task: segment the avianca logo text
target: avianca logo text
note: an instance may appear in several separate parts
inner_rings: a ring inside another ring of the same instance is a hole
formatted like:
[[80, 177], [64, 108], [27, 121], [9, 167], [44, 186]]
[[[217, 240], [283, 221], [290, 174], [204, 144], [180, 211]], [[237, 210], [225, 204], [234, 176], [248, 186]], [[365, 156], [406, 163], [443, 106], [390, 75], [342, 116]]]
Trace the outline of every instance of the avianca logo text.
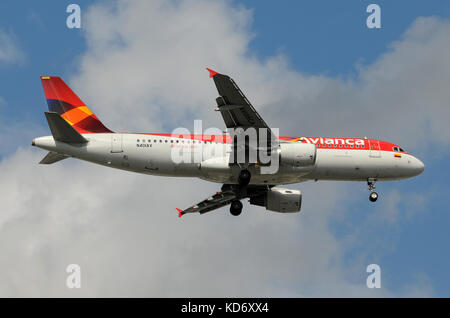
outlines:
[[346, 145], [344, 144], [351, 145], [365, 145], [364, 139], [345, 138], [328, 138], [316, 137], [318, 138], [312, 137], [300, 137], [299, 140], [300, 141], [311, 144], [324, 144], [339, 145], [339, 144]]

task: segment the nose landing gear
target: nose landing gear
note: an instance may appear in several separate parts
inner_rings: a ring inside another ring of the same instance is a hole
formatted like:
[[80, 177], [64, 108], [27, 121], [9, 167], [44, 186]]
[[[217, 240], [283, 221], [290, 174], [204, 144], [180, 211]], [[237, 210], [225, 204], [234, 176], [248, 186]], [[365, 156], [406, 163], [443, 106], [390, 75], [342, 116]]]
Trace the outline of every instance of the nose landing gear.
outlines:
[[375, 187], [374, 185], [375, 181], [373, 179], [373, 181], [369, 179], [367, 183], [369, 188], [370, 193], [369, 198], [370, 201], [372, 202], [376, 202], [378, 198], [378, 196], [377, 192], [374, 191]]
[[373, 202], [377, 201], [378, 197], [378, 194], [375, 192], [371, 192], [369, 196], [369, 200], [372, 202]]

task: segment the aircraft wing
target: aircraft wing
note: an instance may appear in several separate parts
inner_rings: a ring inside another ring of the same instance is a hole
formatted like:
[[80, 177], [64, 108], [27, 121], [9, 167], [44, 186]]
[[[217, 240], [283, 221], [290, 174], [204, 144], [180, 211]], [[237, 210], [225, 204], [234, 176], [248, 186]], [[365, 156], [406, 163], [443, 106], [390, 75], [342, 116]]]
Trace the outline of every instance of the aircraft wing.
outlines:
[[238, 197], [233, 191], [220, 191], [212, 196], [202, 201], [197, 204], [186, 209], [185, 210], [177, 209], [179, 213], [179, 217], [187, 213], [193, 213], [197, 212], [203, 214], [219, 208], [229, 204]]
[[[272, 142], [276, 137], [270, 128], [258, 113], [234, 81], [233, 79], [226, 75], [218, 73], [208, 68], [206, 69], [210, 72], [210, 76], [214, 81], [220, 96], [216, 100], [220, 112], [227, 128], [235, 128], [242, 127], [244, 130], [248, 128], [255, 128], [258, 136], [258, 144], [259, 142], [259, 128], [266, 128], [267, 130], [267, 147], [271, 147]], [[265, 147], [266, 145], [261, 145]]]
[[214, 81], [220, 96], [216, 99], [220, 113], [221, 112], [227, 128], [232, 128], [241, 127], [246, 128], [250, 127], [259, 128], [270, 128], [260, 116], [231, 77], [218, 73], [210, 69], [207, 69]]
[[239, 199], [248, 198], [260, 195], [266, 192], [273, 185], [251, 185], [246, 188], [244, 192], [235, 185], [224, 184], [219, 192], [204, 200], [195, 205], [183, 210], [177, 208], [180, 217], [185, 214], [190, 213], [197, 213], [203, 214], [214, 210], [229, 204], [234, 200]]

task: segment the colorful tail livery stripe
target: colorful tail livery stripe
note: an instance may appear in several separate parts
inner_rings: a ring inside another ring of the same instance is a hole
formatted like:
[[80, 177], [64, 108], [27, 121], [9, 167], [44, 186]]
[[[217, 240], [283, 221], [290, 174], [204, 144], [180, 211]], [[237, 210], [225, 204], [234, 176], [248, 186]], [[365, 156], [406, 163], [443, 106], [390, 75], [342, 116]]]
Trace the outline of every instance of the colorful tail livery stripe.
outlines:
[[59, 113], [68, 123], [80, 133], [111, 133], [112, 131], [102, 124], [100, 121], [79, 98], [60, 77], [46, 76], [42, 76], [41, 81], [50, 111]]

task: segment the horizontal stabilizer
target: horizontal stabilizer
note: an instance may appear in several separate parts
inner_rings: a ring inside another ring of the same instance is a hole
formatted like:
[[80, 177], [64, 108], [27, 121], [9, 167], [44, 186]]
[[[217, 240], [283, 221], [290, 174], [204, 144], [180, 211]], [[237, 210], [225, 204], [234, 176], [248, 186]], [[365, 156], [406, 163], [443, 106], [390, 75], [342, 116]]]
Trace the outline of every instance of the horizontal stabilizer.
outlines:
[[61, 116], [61, 115], [55, 112], [44, 112], [54, 139], [57, 141], [69, 143], [85, 143], [88, 141], [77, 131], [65, 120]]
[[61, 160], [68, 158], [68, 156], [63, 154], [61, 154], [54, 152], [50, 152], [38, 163], [41, 164], [52, 164]]

